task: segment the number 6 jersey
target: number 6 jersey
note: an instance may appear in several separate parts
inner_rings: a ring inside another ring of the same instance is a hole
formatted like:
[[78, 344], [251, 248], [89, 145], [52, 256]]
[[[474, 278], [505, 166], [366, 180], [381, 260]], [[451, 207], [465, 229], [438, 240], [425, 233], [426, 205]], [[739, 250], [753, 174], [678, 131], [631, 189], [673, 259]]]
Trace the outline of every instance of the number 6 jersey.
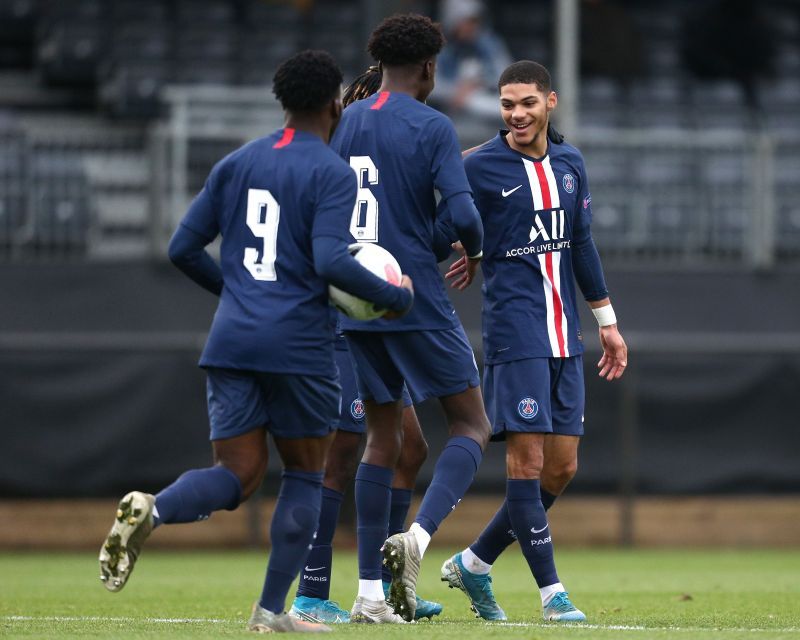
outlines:
[[435, 188], [444, 200], [471, 190], [465, 174], [455, 130], [448, 117], [405, 94], [385, 91], [348, 106], [331, 142], [331, 148], [347, 161], [357, 176], [358, 192], [352, 218], [346, 227], [357, 241], [376, 242], [394, 255], [404, 273], [412, 277], [415, 293], [414, 305], [409, 313], [399, 320], [361, 322], [341, 317], [341, 327], [345, 330], [395, 331], [450, 329], [460, 324], [446, 292], [433, 250], [436, 211]]
[[583, 159], [577, 148], [565, 143], [556, 145], [549, 142], [547, 154], [541, 158], [533, 158], [511, 149], [505, 139], [505, 130], [465, 159], [465, 167], [485, 229], [483, 268], [483, 330], [485, 362], [491, 364], [533, 357], [567, 357], [583, 353], [574, 284], [577, 280], [587, 300], [598, 300], [608, 296], [601, 265], [590, 233], [591, 201]]

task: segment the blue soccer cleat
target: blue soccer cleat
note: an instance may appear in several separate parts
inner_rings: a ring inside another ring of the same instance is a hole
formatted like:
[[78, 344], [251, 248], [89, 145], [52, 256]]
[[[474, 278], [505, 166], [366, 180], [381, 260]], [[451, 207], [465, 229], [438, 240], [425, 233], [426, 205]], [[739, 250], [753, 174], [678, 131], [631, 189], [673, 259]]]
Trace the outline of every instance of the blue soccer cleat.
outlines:
[[[441, 614], [443, 607], [440, 603], [425, 600], [417, 596], [417, 608], [416, 608], [414, 620], [419, 620], [423, 618], [433, 619], [431, 617]], [[385, 596], [388, 600], [390, 586], [391, 582], [384, 582], [382, 584]]]
[[338, 603], [328, 600], [298, 595], [295, 599], [289, 612], [289, 615], [297, 619], [315, 623], [331, 624], [346, 623], [350, 622], [350, 613], [338, 606]]
[[490, 575], [473, 574], [466, 569], [462, 561], [462, 554], [458, 553], [446, 561], [441, 568], [441, 580], [448, 583], [449, 588], [458, 588], [466, 594], [470, 601], [472, 610], [476, 613], [477, 617], [487, 620], [502, 621], [507, 620], [507, 616], [495, 600], [491, 585], [492, 579]]
[[567, 592], [557, 592], [552, 596], [548, 602], [543, 608], [543, 617], [545, 621], [578, 622], [587, 620], [585, 614], [575, 607], [570, 600]]

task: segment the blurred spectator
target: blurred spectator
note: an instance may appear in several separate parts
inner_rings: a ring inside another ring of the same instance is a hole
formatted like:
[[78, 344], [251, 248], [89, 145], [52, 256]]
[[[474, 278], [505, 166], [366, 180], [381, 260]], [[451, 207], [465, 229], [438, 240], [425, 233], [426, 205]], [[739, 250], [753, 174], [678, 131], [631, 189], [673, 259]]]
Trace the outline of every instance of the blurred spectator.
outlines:
[[451, 115], [462, 114], [497, 119], [499, 114], [497, 83], [500, 74], [512, 61], [506, 45], [484, 22], [485, 7], [480, 0], [444, 0], [440, 8], [441, 21], [448, 42], [438, 58], [436, 86], [430, 100]]
[[690, 71], [699, 78], [710, 79], [734, 79], [742, 85], [743, 92], [751, 107], [756, 107], [757, 93], [753, 89], [756, 81], [771, 74], [774, 51], [774, 34], [766, 21], [762, 10], [754, 0], [718, 0], [710, 5], [706, 5], [689, 15], [684, 25], [682, 50], [684, 61]]
[[584, 75], [599, 75], [611, 77], [625, 83], [642, 74], [642, 44], [640, 34], [625, 8], [610, 0], [584, 0], [581, 4], [581, 70]]

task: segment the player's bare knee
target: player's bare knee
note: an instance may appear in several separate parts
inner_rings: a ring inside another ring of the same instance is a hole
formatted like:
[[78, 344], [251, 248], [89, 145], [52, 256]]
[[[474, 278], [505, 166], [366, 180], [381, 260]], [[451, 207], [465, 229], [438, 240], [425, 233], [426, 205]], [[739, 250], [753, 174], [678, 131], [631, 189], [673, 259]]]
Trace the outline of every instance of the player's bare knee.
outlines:
[[415, 477], [417, 473], [427, 459], [428, 453], [428, 445], [421, 433], [419, 436], [410, 437], [406, 436], [404, 440], [400, 456], [397, 465], [397, 471], [404, 474]]
[[548, 490], [556, 495], [561, 493], [575, 476], [577, 472], [578, 466], [577, 460], [565, 461], [552, 464], [545, 461], [544, 467], [542, 471], [542, 480]]
[[241, 503], [246, 500], [261, 486], [267, 467], [267, 458], [256, 454], [249, 455], [231, 456], [218, 457], [217, 462], [231, 471], [237, 476], [240, 482], [242, 490], [241, 497]]
[[355, 476], [358, 462], [357, 458], [352, 461], [348, 461], [343, 466], [328, 464], [326, 466], [323, 484], [324, 486], [339, 492], [343, 494]]

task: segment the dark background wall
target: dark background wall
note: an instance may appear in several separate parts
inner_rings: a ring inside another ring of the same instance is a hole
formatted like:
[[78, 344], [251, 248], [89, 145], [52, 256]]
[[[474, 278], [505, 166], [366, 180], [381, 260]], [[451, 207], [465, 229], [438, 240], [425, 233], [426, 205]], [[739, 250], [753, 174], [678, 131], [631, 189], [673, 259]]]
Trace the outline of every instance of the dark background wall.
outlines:
[[[195, 366], [216, 301], [166, 264], [137, 262], [129, 264], [16, 265], [0, 268], [0, 468], [0, 496], [114, 496], [132, 487], [156, 490], [185, 469], [210, 463], [203, 373]], [[574, 491], [593, 493], [627, 490], [658, 494], [800, 492], [800, 439], [798, 435], [797, 394], [800, 389], [799, 274], [789, 271], [764, 274], [711, 272], [611, 271], [607, 274], [621, 326], [631, 348], [630, 367], [624, 380], [611, 384], [597, 378], [595, 366], [599, 353], [592, 316], [585, 318], [587, 399], [586, 430]], [[479, 289], [452, 296], [480, 358]], [[491, 445], [476, 484], [476, 490], [499, 490], [504, 480], [503, 445]], [[432, 451], [438, 451], [446, 436], [438, 405], [429, 402], [418, 408]], [[419, 478], [423, 484], [433, 471], [429, 462]], [[279, 467], [274, 458], [269, 468], [274, 477]]]

